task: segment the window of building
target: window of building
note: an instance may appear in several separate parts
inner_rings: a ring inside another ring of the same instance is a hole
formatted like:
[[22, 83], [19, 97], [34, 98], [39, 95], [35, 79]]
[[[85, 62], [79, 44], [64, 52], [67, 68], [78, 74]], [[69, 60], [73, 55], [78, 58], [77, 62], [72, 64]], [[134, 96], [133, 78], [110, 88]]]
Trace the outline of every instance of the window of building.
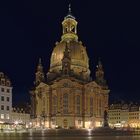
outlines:
[[102, 106], [101, 99], [99, 99], [99, 116], [103, 115], [102, 114]]
[[80, 95], [77, 95], [76, 98], [76, 110], [77, 114], [80, 114]]
[[4, 101], [4, 96], [1, 96], [1, 101]]
[[7, 96], [7, 102], [11, 101], [10, 100], [9, 96], [8, 98]]
[[9, 106], [7, 106], [7, 111], [9, 111]]
[[1, 105], [1, 110], [4, 110], [4, 105]]
[[9, 114], [6, 114], [6, 119], [10, 119]]
[[50, 120], [52, 121], [52, 125], [55, 125], [55, 119]]
[[10, 93], [10, 89], [7, 89], [7, 93]]
[[64, 114], [68, 114], [68, 94], [65, 93], [63, 96], [63, 112]]
[[1, 84], [4, 85], [5, 85], [5, 80], [1, 80]]
[[93, 97], [90, 97], [90, 114], [93, 115]]
[[1, 92], [4, 92], [4, 88], [1, 88]]
[[4, 114], [1, 114], [1, 119], [4, 119]]
[[53, 97], [53, 114], [56, 114], [57, 112], [57, 96], [55, 94]]

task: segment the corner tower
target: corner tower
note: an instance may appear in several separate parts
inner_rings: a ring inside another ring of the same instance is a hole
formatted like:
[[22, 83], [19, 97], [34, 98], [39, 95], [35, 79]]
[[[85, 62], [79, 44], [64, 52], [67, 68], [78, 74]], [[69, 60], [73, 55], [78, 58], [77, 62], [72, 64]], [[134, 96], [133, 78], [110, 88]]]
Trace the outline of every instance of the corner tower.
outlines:
[[51, 56], [50, 67], [48, 74], [47, 72], [47, 77], [49, 80], [49, 81], [58, 77], [58, 75], [61, 75], [62, 67], [62, 60], [64, 56], [64, 52], [66, 47], [66, 43], [69, 47], [71, 60], [71, 70], [73, 71], [72, 75], [69, 75], [84, 81], [89, 81], [90, 79], [89, 60], [85, 46], [83, 46], [82, 42], [78, 40], [77, 30], [77, 26], [78, 22], [77, 22], [75, 17], [72, 14], [70, 6], [69, 7], [69, 8], [67, 16], [65, 16], [63, 21], [62, 22], [62, 33], [61, 40], [60, 42], [56, 42], [56, 46], [54, 48]]
[[40, 85], [38, 84], [45, 81], [44, 71], [43, 73], [43, 68], [41, 60], [41, 58], [39, 58], [39, 62], [37, 68], [37, 70], [35, 74], [36, 76], [35, 81], [35, 85]]

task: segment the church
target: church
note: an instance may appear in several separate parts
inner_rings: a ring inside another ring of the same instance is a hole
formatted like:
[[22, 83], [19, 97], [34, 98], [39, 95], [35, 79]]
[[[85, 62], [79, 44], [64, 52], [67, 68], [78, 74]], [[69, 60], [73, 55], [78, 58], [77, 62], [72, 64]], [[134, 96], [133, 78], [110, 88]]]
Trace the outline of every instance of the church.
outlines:
[[56, 42], [55, 46], [52, 52], [50, 60], [50, 67], [46, 75], [44, 72], [42, 64], [40, 58], [35, 75], [35, 79], [34, 86], [30, 91], [31, 103], [31, 109], [32, 125], [37, 128], [87, 128], [87, 129], [91, 128], [102, 127], [104, 124], [104, 115], [108, 108], [108, 103], [109, 91], [108, 87], [104, 78], [104, 72], [102, 64], [99, 59], [95, 73], [95, 78], [93, 81], [90, 75], [89, 62], [88, 54], [87, 53], [86, 48], [82, 43], [82, 42], [78, 40], [77, 27], [77, 23], [76, 18], [72, 15], [70, 6], [68, 13], [64, 18], [62, 22], [62, 34], [60, 42]]

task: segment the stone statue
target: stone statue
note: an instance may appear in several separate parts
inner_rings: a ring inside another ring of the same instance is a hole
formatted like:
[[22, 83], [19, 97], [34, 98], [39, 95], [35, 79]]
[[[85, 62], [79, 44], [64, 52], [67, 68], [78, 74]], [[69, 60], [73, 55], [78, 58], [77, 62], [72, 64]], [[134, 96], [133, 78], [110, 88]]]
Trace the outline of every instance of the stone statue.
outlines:
[[108, 122], [108, 114], [106, 110], [104, 112], [104, 127], [109, 127]]

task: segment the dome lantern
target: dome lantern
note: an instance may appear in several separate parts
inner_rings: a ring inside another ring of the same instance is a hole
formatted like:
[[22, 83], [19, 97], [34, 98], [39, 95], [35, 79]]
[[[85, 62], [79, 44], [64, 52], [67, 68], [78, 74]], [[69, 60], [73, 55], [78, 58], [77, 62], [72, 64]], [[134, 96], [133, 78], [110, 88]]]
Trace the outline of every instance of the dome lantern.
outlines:
[[76, 21], [74, 16], [73, 16], [71, 11], [71, 7], [69, 4], [69, 8], [67, 16], [65, 17], [62, 23], [63, 33], [62, 37], [60, 38], [63, 40], [67, 40], [65, 41], [72, 40], [78, 40], [77, 31], [77, 21]]
[[[53, 77], [54, 79], [58, 76], [62, 74], [62, 71], [67, 69], [70, 73], [70, 75], [74, 77], [83, 79], [85, 81], [89, 81], [90, 79], [90, 78], [89, 59], [86, 51], [86, 47], [80, 42], [82, 41], [78, 41], [77, 28], [77, 22], [72, 14], [71, 9], [70, 5], [67, 16], [64, 18], [63, 23], [62, 21], [63, 33], [61, 37], [61, 41], [56, 43], [56, 45], [53, 50], [51, 57], [50, 68], [48, 73], [47, 74], [48, 79], [52, 79], [48, 77]], [[68, 52], [69, 49], [70, 51], [70, 58], [71, 59], [67, 58]], [[67, 56], [66, 54], [67, 51]]]

